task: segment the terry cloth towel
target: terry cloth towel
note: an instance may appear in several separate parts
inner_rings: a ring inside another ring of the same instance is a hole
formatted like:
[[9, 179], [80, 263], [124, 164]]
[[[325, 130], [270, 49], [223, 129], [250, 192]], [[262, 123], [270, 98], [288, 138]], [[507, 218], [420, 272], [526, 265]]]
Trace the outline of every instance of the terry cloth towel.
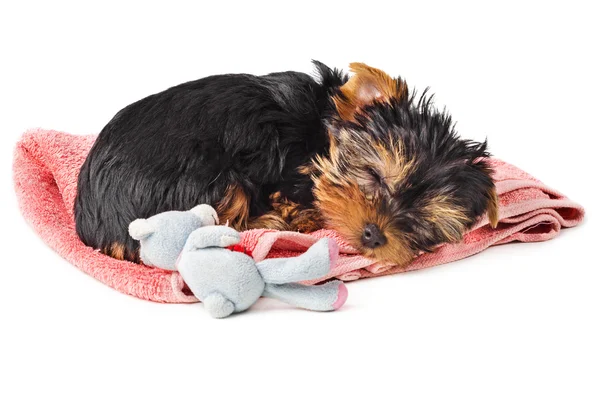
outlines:
[[[195, 302], [196, 298], [189, 293], [179, 274], [108, 257], [82, 243], [75, 232], [73, 209], [78, 172], [97, 135], [79, 136], [48, 130], [33, 130], [25, 133], [16, 146], [13, 166], [15, 189], [23, 216], [46, 243], [72, 264], [104, 283], [122, 292], [144, 299], [160, 302]], [[547, 240], [556, 236], [562, 227], [572, 227], [580, 223], [584, 214], [583, 208], [515, 166], [492, 159], [500, 207], [500, 224], [495, 230], [489, 227], [487, 219], [483, 219], [466, 235], [461, 243], [441, 246], [433, 253], [420, 255], [406, 268], [396, 267], [389, 263], [378, 262], [361, 256], [332, 230], [322, 230], [309, 234], [260, 229], [244, 232], [241, 244], [248, 249], [256, 260], [272, 257], [297, 256], [322, 237], [332, 237], [340, 244], [340, 257], [337, 265], [328, 276], [313, 283], [333, 278], [349, 281], [361, 278], [386, 275], [433, 266], [457, 260], [477, 253], [490, 246], [516, 241], [530, 242]]]

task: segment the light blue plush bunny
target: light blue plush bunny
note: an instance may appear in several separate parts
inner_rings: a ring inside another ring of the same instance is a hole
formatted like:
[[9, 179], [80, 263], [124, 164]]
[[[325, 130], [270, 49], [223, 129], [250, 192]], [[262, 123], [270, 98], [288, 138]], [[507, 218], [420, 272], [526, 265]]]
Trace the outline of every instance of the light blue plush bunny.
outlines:
[[129, 233], [135, 239], [140, 241], [140, 257], [145, 264], [165, 269], [178, 271], [190, 289], [213, 317], [221, 318], [246, 310], [262, 296], [275, 298], [292, 305], [310, 310], [323, 311], [336, 310], [344, 304], [347, 297], [347, 289], [339, 279], [317, 286], [298, 284], [298, 282], [324, 277], [335, 264], [338, 256], [338, 245], [331, 239], [321, 239], [300, 256], [289, 258], [274, 258], [256, 262], [248, 254], [227, 249], [240, 242], [240, 234], [232, 228], [218, 225], [218, 217], [213, 208], [207, 205], [200, 205], [188, 211], [171, 211], [162, 213], [146, 219], [137, 219], [129, 225]]

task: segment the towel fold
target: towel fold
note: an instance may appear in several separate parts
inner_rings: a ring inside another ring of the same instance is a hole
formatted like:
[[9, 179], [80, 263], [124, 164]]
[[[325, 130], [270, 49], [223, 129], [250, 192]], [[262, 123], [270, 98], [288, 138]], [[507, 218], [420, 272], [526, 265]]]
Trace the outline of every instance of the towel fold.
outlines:
[[[113, 259], [83, 244], [76, 235], [73, 210], [78, 172], [97, 135], [78, 136], [50, 130], [32, 130], [25, 133], [17, 144], [14, 154], [13, 172], [16, 193], [21, 211], [27, 221], [46, 243], [72, 264], [104, 283], [122, 292], [144, 299], [160, 302], [195, 302], [196, 298], [190, 294], [179, 274], [125, 261]], [[322, 230], [309, 234], [260, 229], [243, 232], [241, 244], [251, 251], [256, 260], [273, 257], [298, 256], [321, 237], [332, 237], [340, 244], [340, 257], [337, 265], [326, 278], [310, 281], [315, 283], [332, 278], [348, 281], [414, 270], [450, 262], [478, 253], [490, 246], [516, 241], [529, 242], [548, 240], [556, 236], [562, 227], [574, 227], [582, 221], [584, 214], [583, 208], [555, 190], [514, 166], [497, 159], [491, 159], [499, 200], [499, 225], [495, 230], [490, 227], [485, 217], [459, 243], [440, 246], [435, 252], [421, 255], [404, 268], [362, 257], [333, 230]]]

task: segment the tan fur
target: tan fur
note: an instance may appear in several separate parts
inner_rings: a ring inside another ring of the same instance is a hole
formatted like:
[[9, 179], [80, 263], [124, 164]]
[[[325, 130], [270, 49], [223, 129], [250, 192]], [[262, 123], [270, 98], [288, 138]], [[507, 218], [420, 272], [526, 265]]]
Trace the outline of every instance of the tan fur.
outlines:
[[469, 217], [464, 213], [464, 209], [456, 205], [446, 196], [438, 196], [431, 199], [423, 208], [424, 212], [428, 214], [425, 219], [437, 228], [448, 242], [457, 242], [461, 240], [465, 230], [465, 226], [469, 221]]
[[[379, 144], [373, 144], [380, 156], [380, 160], [373, 163], [377, 166], [376, 171], [378, 171], [385, 183], [391, 186], [396, 186], [405, 179], [412, 169], [414, 165], [413, 161], [410, 161], [405, 158], [403, 154], [403, 148], [397, 143], [390, 142], [391, 151]], [[389, 141], [392, 141], [391, 136]]]
[[250, 199], [242, 187], [236, 184], [229, 186], [224, 197], [220, 202], [217, 208], [217, 212], [220, 220], [223, 222], [229, 222], [230, 226], [238, 230], [245, 230], [248, 225], [249, 209]]
[[318, 209], [304, 209], [301, 211], [297, 212], [295, 217], [291, 220], [290, 225], [290, 230], [299, 232], [303, 233], [307, 233], [315, 231], [324, 228], [324, 222]]
[[275, 192], [270, 197], [273, 208], [273, 210], [264, 215], [251, 220], [250, 225], [251, 228], [267, 228], [279, 230], [284, 230], [297, 231], [305, 233], [314, 231], [322, 228], [323, 223], [318, 210], [309, 208], [304, 208], [296, 203], [281, 197], [281, 192]]
[[499, 211], [498, 196], [495, 187], [488, 192], [489, 202], [487, 212], [488, 217], [491, 227], [496, 228], [498, 224], [499, 220]]
[[[368, 198], [357, 183], [349, 181], [339, 181], [342, 185], [337, 184], [328, 176], [315, 177], [315, 190], [316, 204], [325, 221], [325, 225], [338, 231], [352, 245], [361, 251], [363, 255], [380, 260], [393, 262], [400, 265], [406, 265], [412, 260], [413, 254], [402, 236], [396, 233], [390, 224], [390, 220], [378, 212], [379, 203], [377, 198]], [[365, 225], [374, 222], [386, 236], [388, 243], [375, 249], [370, 249], [362, 246], [361, 238]]]
[[285, 230], [289, 230], [289, 225], [276, 211], [272, 211], [261, 216], [251, 219], [248, 225], [250, 229], [266, 229]]
[[350, 63], [350, 69], [354, 74], [340, 89], [342, 95], [338, 95], [333, 98], [338, 113], [343, 120], [351, 121], [355, 119], [355, 115], [360, 109], [377, 101], [388, 102], [393, 98], [399, 99], [408, 95], [408, 89], [406, 83], [401, 79], [394, 79], [381, 70], [369, 66], [363, 63]]
[[[327, 225], [334, 228], [339, 232], [355, 247], [359, 248], [364, 255], [381, 260], [391, 261], [401, 265], [409, 263], [413, 256], [405, 241], [390, 228], [389, 220], [377, 212], [378, 200], [370, 200], [366, 197], [357, 184], [348, 184], [341, 189], [337, 186], [332, 185], [327, 178], [320, 178], [317, 182], [315, 190], [318, 205], [321, 212], [327, 220]], [[367, 223], [375, 223], [387, 238], [388, 243], [376, 249], [370, 249], [362, 247], [361, 238], [364, 228]]]
[[125, 246], [122, 244], [115, 242], [101, 251], [103, 254], [107, 255], [119, 260], [132, 260], [135, 258], [126, 258], [125, 255]]
[[[353, 177], [365, 191], [367, 195], [376, 189], [372, 176], [369, 171], [370, 168], [377, 173], [389, 190], [393, 191], [406, 177], [414, 166], [413, 162], [405, 158], [401, 145], [390, 137], [389, 149], [379, 143], [372, 140], [367, 136], [358, 132], [343, 130], [338, 132], [336, 138], [331, 138], [335, 143], [330, 146], [330, 158], [317, 157], [313, 163], [314, 170], [328, 173], [329, 177], [340, 183], [349, 177]], [[353, 159], [352, 175], [343, 175], [340, 170], [342, 162], [349, 158]]]
[[255, 218], [249, 218], [249, 212], [250, 198], [239, 185], [231, 185], [217, 208], [217, 212], [222, 222], [229, 222], [230, 226], [238, 230], [242, 230], [258, 228], [281, 230], [289, 230], [305, 232], [310, 232], [322, 228], [322, 222], [317, 210], [302, 208], [297, 204], [281, 197], [280, 192], [273, 193], [270, 198], [273, 209], [267, 213]]

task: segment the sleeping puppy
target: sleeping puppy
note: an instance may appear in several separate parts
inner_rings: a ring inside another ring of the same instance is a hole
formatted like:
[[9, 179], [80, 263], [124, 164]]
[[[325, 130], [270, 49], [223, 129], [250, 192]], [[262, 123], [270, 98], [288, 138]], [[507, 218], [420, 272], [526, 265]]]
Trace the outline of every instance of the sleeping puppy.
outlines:
[[459, 241], [464, 233], [486, 212], [493, 226], [497, 221], [497, 199], [485, 144], [458, 138], [448, 114], [435, 110], [429, 97], [410, 95], [405, 81], [361, 63], [350, 64], [351, 76], [315, 61], [317, 79], [300, 72], [286, 72], [257, 76], [245, 74], [216, 75], [178, 85], [140, 100], [119, 111], [100, 133], [81, 169], [75, 206], [76, 231], [84, 243], [116, 258], [139, 262], [139, 244], [128, 235], [128, 224], [138, 218], [145, 218], [168, 210], [188, 210], [202, 202], [216, 207], [219, 219], [237, 229], [262, 228], [308, 232], [326, 227], [337, 231], [365, 256], [405, 265], [419, 252], [430, 251], [440, 244]]

